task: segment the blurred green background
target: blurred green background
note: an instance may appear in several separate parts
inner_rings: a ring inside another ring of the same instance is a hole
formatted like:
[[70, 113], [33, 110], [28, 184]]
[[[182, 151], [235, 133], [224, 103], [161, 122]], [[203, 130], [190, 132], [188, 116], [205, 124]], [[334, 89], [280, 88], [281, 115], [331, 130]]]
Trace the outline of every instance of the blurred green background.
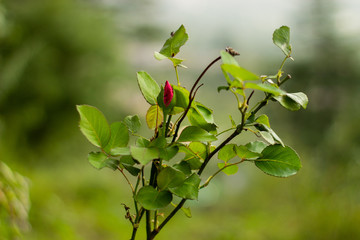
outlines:
[[[260, 239], [360, 239], [360, 233], [360, 125], [360, 66], [360, 20], [358, 16], [360, 5], [357, 0], [259, 1], [176, 1], [76, 0], [1, 0], [0, 5], [0, 162], [0, 239], [61, 240], [129, 239], [131, 227], [126, 219], [122, 203], [131, 205], [130, 192], [122, 176], [110, 170], [97, 171], [88, 164], [85, 156], [93, 149], [79, 131], [75, 104], [89, 104], [99, 107], [110, 121], [120, 120], [129, 114], [139, 114], [143, 119], [147, 106], [137, 88], [135, 71], [146, 70], [161, 84], [166, 81], [175, 82], [175, 76], [169, 62], [159, 62], [153, 58], [153, 52], [159, 50], [171, 31], [184, 24], [190, 37], [181, 54], [189, 68], [180, 71], [184, 86], [189, 86], [205, 66], [218, 55], [220, 50], [230, 45], [241, 53], [239, 60], [244, 67], [260, 74], [275, 73], [283, 58], [282, 53], [271, 43], [272, 32], [282, 25], [290, 25], [294, 62], [287, 63], [285, 70], [294, 77], [285, 87], [290, 91], [304, 91], [310, 98], [307, 111], [290, 112], [273, 103], [267, 110], [272, 126], [287, 144], [294, 147], [302, 158], [303, 168], [297, 175], [287, 179], [279, 179], [265, 175], [250, 164], [244, 164], [235, 176], [220, 176], [201, 192], [199, 200], [191, 202], [193, 218], [189, 219], [180, 213], [159, 235], [158, 239], [207, 239], [211, 240]], [[232, 99], [222, 92], [218, 94], [216, 89], [224, 80], [219, 69], [213, 68], [206, 76], [205, 85], [198, 94], [199, 100], [214, 109], [216, 122], [224, 128], [230, 125], [228, 115], [237, 113]], [[138, 239], [144, 239], [141, 231]]]

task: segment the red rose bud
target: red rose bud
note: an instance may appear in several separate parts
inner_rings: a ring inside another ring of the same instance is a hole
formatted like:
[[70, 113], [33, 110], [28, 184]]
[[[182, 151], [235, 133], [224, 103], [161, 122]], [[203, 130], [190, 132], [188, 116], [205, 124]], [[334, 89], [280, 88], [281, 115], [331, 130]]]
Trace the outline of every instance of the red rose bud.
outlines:
[[171, 103], [174, 93], [173, 94], [173, 89], [168, 81], [166, 81], [164, 89], [164, 103], [166, 107]]

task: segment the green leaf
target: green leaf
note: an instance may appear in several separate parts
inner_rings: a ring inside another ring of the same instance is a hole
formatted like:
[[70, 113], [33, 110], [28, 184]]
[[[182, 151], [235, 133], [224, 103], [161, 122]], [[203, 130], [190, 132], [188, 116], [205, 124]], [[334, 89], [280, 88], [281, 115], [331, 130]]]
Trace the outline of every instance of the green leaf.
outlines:
[[137, 138], [135, 146], [136, 145], [138, 147], [149, 147], [150, 143], [150, 141], [142, 137], [138, 137], [140, 138]]
[[172, 200], [172, 194], [168, 191], [158, 191], [154, 188], [151, 186], [146, 186], [141, 188], [138, 192], [136, 196], [136, 201], [138, 201], [145, 209], [150, 210], [154, 210], [163, 208], [170, 204]]
[[230, 54], [224, 50], [223, 49], [220, 53], [222, 62], [223, 62], [223, 64], [233, 65], [235, 66], [239, 66], [239, 65], [235, 58]]
[[217, 89], [218, 93], [222, 90], [224, 90], [228, 91], [230, 89], [229, 86], [219, 86]]
[[177, 141], [180, 142], [193, 142], [191, 141], [205, 142], [214, 141], [218, 139], [216, 137], [205, 130], [199, 127], [193, 126], [188, 126], [182, 131]]
[[[191, 210], [190, 207], [185, 208], [187, 207], [181, 207], [181, 209], [184, 213], [186, 216], [186, 217], [191, 218], [192, 218]], [[179, 205], [172, 203], [171, 203], [175, 208]]]
[[191, 142], [187, 147], [183, 146], [179, 149], [183, 152], [185, 152], [185, 158], [182, 160], [188, 162], [189, 164], [191, 169], [195, 170], [200, 168], [204, 160], [207, 156], [207, 147], [205, 144], [198, 142]]
[[77, 110], [80, 115], [80, 121], [79, 126], [81, 131], [88, 140], [94, 145], [101, 148], [105, 147], [108, 143], [110, 139], [110, 128], [106, 119], [102, 112], [96, 108], [92, 106], [86, 105], [77, 105]]
[[167, 161], [171, 160], [178, 152], [179, 150], [178, 146], [170, 146], [166, 148], [159, 149], [159, 157], [164, 160]]
[[130, 156], [122, 156], [120, 159], [120, 165], [118, 165], [128, 171], [131, 175], [136, 176], [138, 175], [141, 170], [139, 168], [132, 166], [136, 164], [136, 163], [132, 157]]
[[261, 90], [261, 91], [273, 94], [275, 96], [277, 96], [282, 95], [287, 93], [284, 91], [274, 86], [267, 83], [256, 83], [248, 82], [245, 84], [245, 88], [255, 89], [257, 90]]
[[174, 168], [182, 172], [187, 176], [188, 176], [192, 173], [191, 171], [191, 167], [189, 162], [185, 161], [181, 161], [180, 163], [173, 165]]
[[111, 135], [110, 139], [108, 143], [104, 149], [106, 152], [110, 153], [112, 149], [122, 147], [126, 147], [129, 141], [129, 134], [127, 126], [122, 122], [113, 122], [110, 127], [111, 131]]
[[137, 73], [137, 78], [139, 87], [145, 99], [149, 104], [154, 105], [157, 103], [157, 97], [159, 94], [161, 89], [160, 88], [158, 84], [149, 74], [144, 71], [141, 71]]
[[110, 154], [114, 156], [119, 156], [119, 155], [123, 156], [126, 155], [130, 155], [130, 148], [128, 147], [116, 147], [112, 149], [111, 148]]
[[261, 131], [259, 132], [260, 134], [263, 138], [265, 140], [270, 144], [273, 145], [271, 144], [275, 144], [275, 141], [271, 134], [267, 131]]
[[180, 47], [184, 45], [188, 39], [188, 34], [187, 34], [184, 26], [182, 24], [179, 29], [168, 39], [167, 39], [165, 43], [159, 53], [169, 58], [171, 58], [175, 56], [180, 50]]
[[182, 184], [172, 188], [169, 188], [170, 191], [174, 194], [182, 198], [187, 199], [197, 199], [198, 197], [199, 188], [200, 182], [201, 181], [199, 177], [196, 173], [194, 173], [183, 182]]
[[[274, 143], [272, 139], [272, 138], [278, 142], [283, 146], [284, 146], [284, 144], [280, 138], [271, 128], [266, 125], [262, 124], [258, 124], [254, 126], [259, 130], [260, 130], [260, 133], [264, 138], [266, 140], [271, 144], [275, 144]], [[271, 136], [271, 140], [270, 138], [266, 133], [270, 134]]]
[[221, 67], [224, 71], [230, 74], [235, 78], [242, 81], [249, 80], [259, 80], [259, 76], [239, 66], [227, 64], [222, 64]]
[[269, 127], [270, 127], [269, 119], [267, 115], [263, 114], [261, 115], [260, 116], [256, 118], [255, 122], [265, 125]]
[[148, 125], [149, 129], [155, 129], [155, 128], [160, 126], [163, 120], [163, 113], [160, 107], [156, 104], [151, 106], [150, 107], [147, 112], [146, 117], [147, 127]]
[[224, 168], [223, 170], [221, 171], [228, 175], [232, 175], [237, 173], [238, 171], [238, 166], [236, 165], [231, 165], [225, 168], [224, 169], [225, 165], [226, 167], [227, 163], [219, 163], [217, 164], [219, 168], [220, 169]]
[[255, 159], [261, 156], [261, 154], [256, 152], [250, 151], [246, 146], [240, 145], [241, 146], [236, 146], [236, 153], [239, 158], [243, 160], [246, 159]]
[[99, 170], [105, 167], [107, 167], [113, 170], [116, 170], [119, 164], [119, 160], [109, 159], [104, 153], [100, 152], [92, 152], [88, 154], [88, 159], [91, 165], [97, 169], [99, 169]]
[[175, 105], [176, 107], [180, 107], [186, 109], [188, 107], [189, 101], [189, 91], [186, 89], [182, 87], [174, 85], [172, 85], [174, 93], [176, 99], [176, 103]]
[[290, 37], [290, 28], [286, 26], [283, 26], [278, 29], [275, 30], [273, 34], [273, 40], [274, 44], [280, 48], [286, 56], [290, 56], [291, 52]]
[[132, 133], [136, 133], [140, 128], [141, 127], [141, 123], [139, 118], [138, 115], [131, 115], [126, 117], [125, 116], [124, 122], [128, 128]]
[[276, 97], [275, 98], [281, 105], [289, 110], [294, 111], [296, 111], [299, 110], [302, 106], [305, 110], [306, 108], [308, 103], [308, 99], [306, 95], [304, 93], [300, 92], [296, 93], [287, 93], [287, 94]]
[[236, 157], [235, 146], [237, 145], [233, 144], [227, 144], [229, 145], [225, 145], [223, 148], [222, 147], [218, 153], [218, 158], [226, 162], [235, 157]]
[[158, 149], [154, 148], [147, 148], [143, 147], [131, 146], [130, 148], [131, 156], [142, 164], [145, 165], [154, 159], [159, 158], [159, 154]]
[[169, 167], [165, 167], [165, 168], [161, 170], [157, 177], [157, 183], [160, 190], [164, 190], [170, 188], [172, 188], [178, 186], [183, 183], [186, 178], [186, 175], [180, 171], [173, 169], [175, 168]]
[[255, 165], [260, 169], [267, 174], [278, 177], [287, 177], [295, 174], [299, 171], [301, 167], [301, 163], [299, 157], [295, 151], [288, 146], [284, 147], [280, 145], [271, 145], [267, 147], [262, 151], [262, 157], [255, 161]]
[[199, 127], [211, 133], [216, 134], [216, 131], [217, 127], [215, 123], [214, 125], [214, 121], [212, 113], [213, 111], [199, 103], [195, 103], [193, 107], [189, 110], [188, 114], [188, 118], [191, 125]]
[[245, 145], [247, 148], [249, 150], [255, 153], [261, 154], [262, 150], [268, 146], [263, 142], [259, 141], [253, 141], [255, 142], [251, 142]]

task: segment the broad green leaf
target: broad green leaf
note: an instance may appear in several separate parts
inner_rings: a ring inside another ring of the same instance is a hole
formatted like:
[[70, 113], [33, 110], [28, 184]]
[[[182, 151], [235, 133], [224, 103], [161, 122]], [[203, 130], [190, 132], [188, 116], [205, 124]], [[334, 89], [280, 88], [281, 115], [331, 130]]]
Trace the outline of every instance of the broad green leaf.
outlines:
[[261, 154], [254, 152], [249, 150], [246, 146], [240, 145], [241, 146], [236, 146], [236, 153], [239, 158], [243, 160], [246, 159], [255, 159], [261, 156]]
[[166, 148], [159, 149], [159, 157], [164, 160], [168, 161], [172, 159], [178, 152], [179, 150], [178, 146], [170, 146]]
[[203, 162], [207, 155], [207, 147], [205, 144], [198, 142], [191, 142], [187, 147], [183, 146], [180, 148], [182, 152], [185, 152], [185, 158], [182, 160], [188, 162], [189, 164], [191, 169], [195, 170], [200, 168]]
[[132, 166], [136, 164], [135, 160], [131, 157], [133, 156], [127, 155], [126, 156], [122, 156], [120, 159], [120, 162], [123, 164], [131, 165]]
[[158, 60], [168, 59], [172, 61], [174, 66], [180, 66], [185, 68], [187, 67], [181, 64], [184, 60], [182, 59], [170, 57], [168, 57], [158, 52], [154, 52], [154, 57]]
[[116, 147], [112, 149], [111, 148], [110, 154], [114, 156], [119, 156], [119, 155], [123, 156], [126, 155], [130, 155], [130, 148], [128, 147]]
[[167, 168], [162, 169], [158, 175], [157, 178], [157, 183], [160, 190], [164, 190], [166, 189], [175, 187], [183, 183], [186, 178], [186, 175], [180, 171], [173, 169], [175, 168], [169, 167], [165, 167]]
[[180, 47], [184, 45], [188, 39], [188, 34], [187, 34], [184, 26], [182, 24], [179, 29], [174, 33], [172, 35], [169, 39], [168, 38], [159, 53], [169, 58], [171, 58], [175, 56], [180, 50]]
[[242, 81], [249, 80], [259, 80], [259, 76], [239, 66], [227, 64], [222, 64], [221, 67], [224, 71], [230, 74], [235, 78]]
[[160, 92], [160, 88], [157, 82], [147, 73], [143, 71], [141, 71], [137, 73], [137, 78], [139, 87], [145, 99], [149, 104], [154, 105], [156, 104], [157, 100], [157, 96], [158, 96]]
[[149, 147], [150, 143], [150, 141], [142, 137], [138, 137], [140, 138], [137, 138], [135, 146], [136, 145], [138, 147]]
[[154, 148], [147, 148], [143, 147], [131, 146], [130, 148], [131, 156], [142, 164], [145, 165], [154, 159], [159, 158], [159, 154], [158, 149]]
[[186, 109], [188, 107], [189, 101], [189, 91], [186, 89], [182, 87], [174, 85], [172, 85], [175, 97], [176, 97], [176, 102], [175, 106], [180, 107]]
[[110, 153], [112, 149], [122, 147], [126, 147], [129, 141], [129, 132], [127, 126], [122, 122], [115, 122], [110, 125], [111, 132], [111, 136], [110, 139], [108, 143], [104, 149], [106, 152]]
[[168, 191], [158, 191], [154, 188], [151, 186], [143, 186], [138, 192], [136, 196], [136, 201], [138, 201], [145, 209], [150, 210], [154, 210], [163, 208], [170, 204], [172, 200], [172, 194]]
[[165, 148], [167, 144], [166, 138], [164, 136], [160, 136], [156, 138], [151, 140], [150, 144], [147, 146], [150, 147], [161, 148]]
[[138, 115], [131, 115], [126, 117], [125, 116], [124, 122], [128, 128], [132, 133], [136, 133], [140, 128], [141, 127], [141, 123], [139, 118]]
[[278, 135], [269, 127], [266, 125], [262, 124], [258, 124], [254, 126], [259, 130], [260, 130], [260, 134], [265, 138], [263, 139], [267, 140], [270, 144], [274, 144], [272, 140], [268, 137], [266, 133], [269, 133], [273, 139], [280, 143], [283, 147], [284, 145], [282, 141]]
[[235, 146], [237, 145], [233, 144], [227, 144], [229, 145], [225, 145], [223, 148], [222, 147], [218, 153], [218, 158], [226, 162], [235, 157], [236, 157]]
[[262, 151], [262, 157], [255, 160], [255, 165], [264, 172], [270, 175], [278, 177], [287, 177], [295, 174], [299, 171], [301, 167], [301, 163], [299, 157], [295, 151], [288, 146], [284, 147], [280, 145], [271, 145], [267, 147]]
[[270, 133], [266, 131], [261, 131], [259, 132], [260, 134], [263, 138], [265, 140], [270, 144], [272, 145], [275, 144], [275, 141]]
[[238, 62], [237, 62], [233, 56], [224, 50], [223, 49], [220, 53], [222, 62], [223, 62], [223, 64], [233, 65], [235, 66], [239, 66]]
[[261, 154], [262, 150], [268, 146], [263, 142], [259, 141], [253, 141], [255, 142], [250, 142], [245, 145], [247, 148], [249, 150], [255, 153]]
[[119, 164], [119, 162], [118, 160], [110, 159], [104, 153], [100, 152], [92, 152], [88, 154], [88, 159], [91, 165], [97, 169], [99, 169], [99, 170], [105, 167], [111, 168], [112, 170], [116, 170]]
[[160, 126], [163, 120], [163, 113], [160, 107], [156, 104], [156, 105], [151, 105], [147, 112], [146, 116], [146, 120], [147, 124], [150, 129], [155, 129], [155, 128]]
[[228, 175], [232, 175], [237, 173], [238, 169], [238, 165], [233, 165], [227, 166], [229, 167], [223, 168], [228, 164], [224, 163], [219, 163], [217, 164], [219, 169], [225, 168], [223, 170], [221, 171]]
[[218, 139], [216, 137], [205, 130], [199, 127], [193, 126], [188, 126], [182, 131], [177, 141], [180, 142], [194, 142], [192, 141], [205, 142], [214, 141]]
[[263, 114], [261, 115], [260, 116], [256, 118], [255, 122], [265, 125], [269, 127], [270, 127], [269, 119], [267, 115]]
[[286, 56], [290, 56], [291, 52], [290, 37], [290, 28], [286, 26], [279, 27], [281, 28], [275, 30], [273, 34], [273, 40], [274, 44], [280, 48]]
[[276, 97], [275, 98], [281, 105], [288, 109], [292, 111], [296, 111], [300, 109], [302, 106], [305, 110], [306, 108], [308, 103], [308, 99], [306, 95], [304, 93], [300, 92], [296, 93], [287, 93], [287, 94]]
[[173, 165], [174, 168], [182, 172], [187, 176], [189, 176], [192, 172], [191, 173], [191, 168], [190, 164], [186, 161], [181, 161], [180, 163]]
[[213, 120], [212, 110], [200, 105], [196, 105], [190, 109], [188, 113], [188, 118], [191, 125], [199, 127], [211, 133], [215, 133], [216, 135], [216, 131], [217, 127]]
[[90, 142], [94, 145], [98, 147], [104, 148], [108, 143], [110, 139], [111, 134], [110, 133], [110, 128], [106, 119], [102, 112], [96, 108], [92, 106], [86, 105], [77, 105], [77, 109], [80, 115], [80, 121], [79, 126], [81, 131]]
[[135, 167], [131, 165], [120, 163], [121, 166], [126, 170], [133, 176], [138, 176], [139, 172], [141, 171], [140, 169]]
[[175, 187], [169, 189], [172, 193], [182, 198], [187, 199], [196, 199], [198, 198], [199, 186], [201, 181], [199, 177], [195, 172], [194, 174], [193, 174], [189, 177], [181, 184]]
[[274, 86], [267, 83], [256, 83], [248, 82], [245, 84], [245, 88], [255, 89], [257, 90], [261, 90], [261, 91], [273, 94], [275, 96], [277, 96], [282, 95], [287, 93], [284, 91]]

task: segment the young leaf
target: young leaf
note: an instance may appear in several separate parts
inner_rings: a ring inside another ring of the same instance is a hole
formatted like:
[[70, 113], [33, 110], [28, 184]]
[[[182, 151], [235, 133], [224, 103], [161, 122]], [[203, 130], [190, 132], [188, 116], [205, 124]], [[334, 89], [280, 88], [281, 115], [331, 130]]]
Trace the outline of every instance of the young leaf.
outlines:
[[223, 49], [220, 53], [222, 62], [223, 62], [223, 64], [233, 65], [235, 66], [239, 66], [238, 62], [237, 62], [233, 56], [224, 50]]
[[156, 104], [156, 105], [151, 105], [147, 112], [146, 117], [146, 121], [149, 128], [150, 129], [155, 129], [155, 128], [160, 126], [163, 120], [163, 113], [160, 107]]
[[111, 136], [110, 139], [108, 143], [104, 149], [106, 152], [110, 153], [112, 149], [122, 147], [126, 147], [128, 143], [129, 139], [129, 132], [127, 126], [122, 122], [115, 122], [110, 125], [111, 132]]
[[112, 170], [116, 170], [119, 164], [119, 160], [109, 159], [104, 153], [100, 152], [92, 152], [88, 154], [88, 159], [91, 165], [97, 169], [99, 169], [99, 170], [105, 167], [111, 168]]
[[257, 75], [239, 66], [227, 64], [222, 64], [221, 67], [224, 71], [230, 74], [235, 78], [241, 81], [250, 80], [257, 80], [260, 78]]
[[169, 167], [165, 167], [165, 168], [161, 170], [157, 177], [157, 183], [160, 190], [164, 190], [166, 189], [175, 187], [183, 183], [186, 178], [186, 175], [180, 171], [173, 169], [175, 168]]
[[199, 127], [193, 126], [188, 126], [182, 131], [177, 141], [180, 142], [188, 142], [192, 141], [205, 142], [214, 141], [218, 139], [216, 137], [205, 130]]
[[265, 125], [269, 127], [270, 127], [269, 119], [267, 115], [263, 114], [261, 115], [260, 116], [256, 118], [255, 122]]
[[101, 148], [105, 147], [108, 143], [110, 139], [110, 128], [106, 119], [102, 112], [96, 108], [92, 106], [86, 105], [77, 105], [77, 109], [80, 115], [80, 122], [79, 126], [81, 131], [90, 142], [94, 145]]
[[261, 91], [273, 94], [275, 96], [277, 96], [282, 95], [287, 93], [276, 87], [266, 83], [256, 83], [248, 82], [245, 84], [245, 88], [255, 89], [257, 90], [261, 90]]
[[295, 174], [299, 171], [301, 167], [301, 163], [299, 157], [295, 151], [288, 146], [284, 147], [280, 145], [271, 145], [267, 147], [262, 151], [262, 157], [255, 160], [255, 165], [260, 169], [267, 174], [278, 177], [288, 177]]
[[154, 105], [157, 103], [157, 97], [159, 94], [161, 89], [160, 88], [156, 81], [147, 73], [143, 71], [141, 71], [137, 73], [137, 78], [139, 87], [145, 99], [149, 104]]
[[145, 165], [154, 159], [159, 158], [159, 154], [158, 149], [154, 148], [149, 148], [132, 146], [130, 148], [131, 156], [142, 164]]
[[261, 154], [262, 150], [268, 146], [263, 142], [259, 141], [254, 141], [256, 142], [250, 142], [244, 146], [248, 147], [246, 148], [252, 152], [256, 153]]
[[136, 201], [138, 201], [145, 209], [150, 210], [154, 210], [163, 208], [170, 204], [172, 200], [172, 194], [168, 191], [158, 191], [154, 188], [151, 186], [143, 186], [138, 192], [136, 196]]
[[197, 199], [198, 197], [199, 188], [200, 182], [201, 181], [199, 177], [196, 173], [194, 173], [183, 182], [182, 184], [172, 188], [169, 188], [170, 191], [174, 194], [182, 198], [187, 199]]
[[184, 157], [183, 161], [189, 164], [191, 169], [193, 170], [198, 169], [200, 168], [203, 162], [207, 155], [207, 146], [204, 144], [200, 142], [191, 142], [187, 147], [183, 146], [179, 149], [183, 152], [185, 152], [185, 159]]
[[296, 93], [287, 93], [287, 94], [276, 97], [275, 98], [281, 105], [288, 109], [292, 111], [296, 111], [300, 109], [302, 106], [305, 110], [306, 108], [308, 103], [308, 99], [306, 95], [304, 93], [300, 92]]
[[273, 40], [274, 44], [280, 48], [286, 56], [290, 56], [291, 52], [290, 37], [290, 28], [286, 26], [283, 26], [278, 29], [275, 30], [273, 34]]
[[261, 156], [262, 155], [256, 152], [250, 151], [246, 146], [240, 145], [241, 146], [236, 146], [235, 150], [238, 157], [243, 160], [246, 159], [255, 159]]
[[188, 113], [188, 118], [191, 125], [199, 127], [207, 131], [212, 133], [216, 133], [217, 126], [214, 123], [213, 119], [212, 110], [209, 109], [201, 105], [196, 105], [190, 109]]
[[223, 172], [227, 175], [232, 175], [237, 173], [238, 169], [238, 165], [234, 165], [228, 166], [229, 167], [223, 168], [228, 164], [226, 163], [219, 163], [217, 164], [219, 169], [225, 168], [223, 169], [222, 172]]
[[159, 53], [169, 58], [173, 58], [180, 50], [180, 47], [184, 45], [188, 39], [188, 34], [187, 34], [184, 26], [182, 24], [179, 29], [174, 33], [172, 35], [169, 39], [168, 38]]
[[138, 115], [131, 115], [126, 117], [125, 116], [124, 122], [128, 128], [132, 133], [136, 133], [140, 128], [141, 127], [141, 123], [139, 118]]
[[237, 145], [233, 144], [227, 144], [229, 145], [225, 145], [223, 148], [222, 147], [218, 153], [218, 158], [226, 162], [235, 157], [236, 157], [235, 146]]

